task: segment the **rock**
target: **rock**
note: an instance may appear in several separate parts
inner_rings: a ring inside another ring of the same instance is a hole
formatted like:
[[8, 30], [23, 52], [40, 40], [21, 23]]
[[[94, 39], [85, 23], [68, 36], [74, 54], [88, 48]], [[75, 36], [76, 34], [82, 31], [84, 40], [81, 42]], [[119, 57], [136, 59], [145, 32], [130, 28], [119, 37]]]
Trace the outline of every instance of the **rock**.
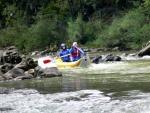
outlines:
[[93, 53], [94, 52], [104, 52], [106, 50], [99, 48], [96, 48], [88, 50]]
[[96, 57], [92, 59], [92, 63], [99, 64], [97, 63], [108, 61], [121, 61], [121, 57], [120, 56], [116, 56], [116, 55], [111, 54], [109, 55], [108, 55], [104, 58], [101, 57], [103, 56], [96, 56]]
[[105, 61], [121, 61], [121, 57], [111, 54], [109, 55], [107, 55], [104, 60]]
[[5, 81], [5, 78], [4, 77], [0, 75], [0, 81]]
[[63, 76], [62, 75], [61, 71], [60, 73], [57, 67], [50, 67], [43, 69], [39, 66], [35, 68], [35, 71], [34, 76], [37, 76], [43, 78], [57, 77]]
[[31, 74], [25, 74], [27, 73], [24, 74], [21, 76], [16, 77], [14, 80], [22, 80], [34, 78], [35, 77]]
[[34, 67], [38, 66], [38, 63], [31, 58], [29, 58], [26, 60], [27, 64], [27, 68], [28, 70], [31, 69], [36, 68]]
[[102, 56], [96, 56], [96, 57], [92, 59], [92, 63], [98, 64], [101, 60], [102, 62]]
[[23, 71], [27, 71], [27, 64], [25, 60], [21, 60], [23, 61], [21, 62], [15, 66], [15, 68], [19, 68], [25, 70]]
[[7, 79], [11, 79], [21, 76], [25, 75], [24, 74], [24, 70], [17, 68], [13, 68], [13, 69], [8, 71], [8, 72], [3, 75], [4, 78]]
[[34, 75], [34, 69], [29, 69], [28, 72], [28, 74], [30, 74]]
[[19, 55], [18, 49], [14, 46], [12, 46], [5, 48], [3, 51], [3, 58], [5, 63], [9, 63], [16, 64], [20, 63], [22, 60], [22, 59]]
[[[19, 56], [19, 54], [18, 50], [15, 46], [12, 46], [5, 48], [2, 50], [0, 50], [0, 81], [8, 80], [12, 79], [15, 80], [19, 80], [30, 79], [34, 77], [38, 76], [42, 78], [55, 77], [62, 76], [61, 72], [59, 72], [58, 68], [53, 65], [50, 67], [43, 69], [39, 66], [38, 67], [38, 63], [36, 60], [35, 62], [33, 58], [26, 58], [26, 56], [25, 55]], [[47, 50], [43, 51], [43, 54], [46, 54], [50, 52], [50, 50]], [[35, 52], [35, 54], [38, 54], [38, 52]]]
[[4, 73], [8, 72], [10, 70], [14, 67], [13, 65], [9, 63], [5, 63], [5, 64], [1, 66], [1, 72]]
[[36, 77], [40, 76], [43, 72], [43, 71], [42, 67], [38, 66], [34, 69], [34, 77]]
[[32, 56], [40, 54], [39, 53], [39, 51], [33, 51], [35, 52], [32, 52], [28, 55]]
[[111, 51], [119, 51], [119, 47], [115, 47], [111, 49], [113, 50]]
[[30, 70], [28, 69], [33, 69], [39, 64], [31, 58], [26, 58], [28, 59], [23, 59], [22, 62], [21, 62], [15, 66], [15, 68], [19, 68], [24, 70], [25, 71]]

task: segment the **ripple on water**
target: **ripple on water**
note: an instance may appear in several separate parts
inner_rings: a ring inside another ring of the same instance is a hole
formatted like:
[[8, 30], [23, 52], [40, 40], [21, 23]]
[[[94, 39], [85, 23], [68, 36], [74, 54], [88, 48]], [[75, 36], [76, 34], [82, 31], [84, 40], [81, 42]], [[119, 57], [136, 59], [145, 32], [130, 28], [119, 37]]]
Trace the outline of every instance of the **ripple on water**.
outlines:
[[13, 111], [9, 111], [12, 113], [17, 113], [20, 111], [22, 111], [22, 113], [34, 113], [32, 112], [40, 113], [42, 112], [47, 113], [51, 112], [55, 113], [60, 112], [76, 112], [81, 111], [79, 112], [86, 111], [91, 111], [92, 106], [93, 108], [93, 103], [97, 104], [96, 103], [101, 100], [102, 101], [107, 101], [107, 103], [110, 99], [110, 98], [103, 95], [103, 93], [97, 90], [84, 90], [73, 92], [69, 92], [50, 94], [46, 94], [44, 95], [39, 93], [35, 90], [29, 90], [25, 89], [27, 90], [18, 90], [14, 91], [9, 94], [1, 94], [0, 97], [1, 103], [0, 101], [0, 106], [4, 107], [8, 107], [13, 108]]
[[41, 94], [36, 91], [36, 90], [27, 89], [25, 90], [19, 90], [13, 91], [9, 94], [1, 94], [0, 97], [1, 102], [0, 103], [1, 108], [12, 108], [11, 110], [6, 112], [7, 113], [35, 113], [61, 113], [59, 112], [66, 113], [116, 113], [130, 113], [128, 112], [135, 113], [148, 113], [150, 110], [150, 93], [143, 93], [139, 91], [135, 91], [121, 92], [127, 94], [118, 97], [112, 95], [115, 95], [115, 92], [107, 95], [100, 91], [96, 90], [83, 90], [72, 92], [68, 92], [49, 94]]

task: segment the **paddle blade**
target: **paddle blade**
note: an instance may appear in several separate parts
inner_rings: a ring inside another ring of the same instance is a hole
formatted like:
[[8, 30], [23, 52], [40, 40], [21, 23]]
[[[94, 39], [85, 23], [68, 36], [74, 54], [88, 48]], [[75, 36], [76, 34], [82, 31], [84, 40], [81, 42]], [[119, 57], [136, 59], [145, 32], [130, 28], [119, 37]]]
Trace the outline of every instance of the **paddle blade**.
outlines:
[[87, 66], [91, 65], [91, 61], [89, 57], [85, 56], [81, 58], [81, 61], [79, 66], [82, 67], [89, 67]]
[[51, 59], [47, 59], [43, 60], [43, 63], [46, 64], [51, 62]]

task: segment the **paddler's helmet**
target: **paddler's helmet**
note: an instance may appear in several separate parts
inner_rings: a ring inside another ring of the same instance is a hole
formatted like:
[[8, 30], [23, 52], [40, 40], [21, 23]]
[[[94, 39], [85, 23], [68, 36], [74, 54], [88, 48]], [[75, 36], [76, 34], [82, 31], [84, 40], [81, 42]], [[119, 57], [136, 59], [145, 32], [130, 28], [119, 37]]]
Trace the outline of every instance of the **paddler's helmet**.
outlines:
[[61, 50], [64, 45], [66, 49], [66, 44], [62, 43], [61, 46]]

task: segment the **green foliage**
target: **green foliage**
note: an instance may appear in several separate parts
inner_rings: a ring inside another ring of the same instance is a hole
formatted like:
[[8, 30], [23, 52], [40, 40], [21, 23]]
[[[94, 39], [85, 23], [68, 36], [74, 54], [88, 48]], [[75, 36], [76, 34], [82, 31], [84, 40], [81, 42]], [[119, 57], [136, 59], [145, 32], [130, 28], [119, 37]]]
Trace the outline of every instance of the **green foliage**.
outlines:
[[40, 21], [36, 24], [31, 26], [26, 33], [23, 34], [22, 39], [24, 40], [25, 44], [24, 43], [25, 50], [29, 51], [32, 50], [36, 50], [34, 49], [39, 48], [44, 49], [44, 47], [51, 44], [52, 43], [52, 39], [55, 37], [51, 34], [52, 27], [53, 29], [53, 26], [48, 24], [48, 22], [44, 21]]
[[46, 47], [51, 47], [49, 46], [56, 45], [57, 47], [57, 43], [60, 42], [64, 41], [65, 36], [59, 36], [62, 35], [58, 33], [57, 23], [56, 22], [52, 22], [48, 20], [42, 20], [37, 23], [38, 24], [33, 25], [29, 28], [27, 32], [22, 35], [22, 39], [25, 43], [24, 44], [25, 50], [29, 51], [34, 50], [36, 50], [38, 48], [42, 50], [42, 49], [46, 49]]
[[91, 40], [92, 42], [96, 37], [97, 33], [101, 31], [99, 30], [102, 30], [102, 27], [101, 22], [96, 20], [97, 21], [88, 22], [84, 22], [81, 17], [81, 15], [79, 15], [77, 19], [74, 21], [72, 21], [72, 20], [68, 22], [68, 28], [67, 30], [69, 38], [69, 42], [71, 43], [75, 41], [76, 41], [84, 45], [86, 44], [90, 45], [91, 44]]
[[69, 38], [69, 41], [72, 42], [77, 41], [77, 42], [81, 39], [78, 38], [78, 34], [80, 36], [82, 32], [82, 30], [83, 22], [81, 18], [81, 15], [79, 16], [78, 17], [75, 21], [70, 20], [68, 23], [68, 27], [67, 30]]
[[14, 6], [16, 5], [7, 5], [9, 6], [5, 7], [2, 13], [3, 16], [5, 20], [5, 27], [11, 26], [15, 26], [18, 22], [20, 23], [19, 19], [20, 20], [19, 16], [20, 18], [21, 16], [18, 11], [17, 7]]
[[145, 42], [148, 41], [149, 33], [147, 31], [150, 27], [150, 26], [145, 23], [145, 18], [144, 14], [142, 14], [140, 10], [132, 10], [134, 11], [129, 11], [124, 17], [119, 19], [115, 19], [111, 25], [106, 27], [98, 36], [98, 38], [95, 42], [94, 41], [95, 45], [99, 45], [101, 47], [115, 47], [117, 46], [126, 48], [130, 47], [134, 49], [139, 49], [137, 48], [142, 47], [141, 42]]
[[103, 26], [101, 22], [102, 21], [99, 21], [95, 20], [97, 21], [88, 22], [84, 22], [83, 36], [81, 40], [80, 40], [82, 44], [86, 45], [90, 45], [88, 46], [92, 45], [92, 41], [94, 41], [97, 37], [97, 33], [98, 35], [100, 31], [101, 33]]
[[[1, 47], [5, 47], [13, 45], [18, 47], [20, 49], [24, 49], [21, 47], [24, 42], [22, 42], [22, 38], [21, 38], [23, 31], [24, 33], [27, 29], [27, 27], [23, 25], [19, 25], [15, 27], [7, 27], [7, 29], [4, 29], [0, 31], [0, 43]], [[20, 43], [21, 42], [23, 43]]]
[[142, 6], [142, 8], [145, 14], [149, 16], [150, 18], [150, 1], [148, 0], [143, 0], [144, 2]]
[[150, 0], [110, 0], [79, 0], [75, 1], [71, 0], [13, 0], [0, 0], [0, 47], [5, 47], [11, 45], [15, 45], [21, 50], [32, 51], [30, 50], [43, 49], [48, 48], [54, 46], [58, 47], [62, 42], [67, 44], [69, 46], [75, 41], [83, 45], [91, 47], [111, 47], [130, 48], [137, 49], [143, 47], [149, 39], [150, 35], [150, 26], [149, 22], [150, 18]]

